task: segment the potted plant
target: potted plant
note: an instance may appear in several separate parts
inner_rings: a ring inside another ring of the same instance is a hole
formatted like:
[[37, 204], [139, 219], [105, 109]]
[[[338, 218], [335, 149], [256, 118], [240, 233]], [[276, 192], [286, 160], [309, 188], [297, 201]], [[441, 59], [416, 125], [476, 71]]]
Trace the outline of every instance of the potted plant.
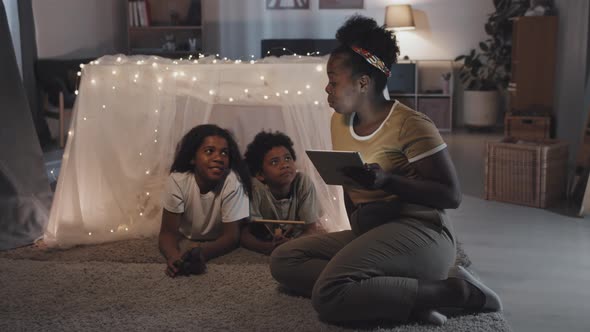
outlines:
[[459, 76], [465, 88], [463, 104], [465, 125], [476, 127], [487, 127], [495, 125], [498, 117], [499, 99], [498, 91], [504, 91], [510, 81], [512, 44], [511, 46], [512, 30], [512, 18], [522, 16], [528, 8], [528, 0], [493, 0], [495, 11], [490, 14], [485, 25], [485, 30], [489, 38], [479, 43], [479, 50], [473, 49], [467, 54], [458, 56], [455, 61], [464, 61], [459, 70]]

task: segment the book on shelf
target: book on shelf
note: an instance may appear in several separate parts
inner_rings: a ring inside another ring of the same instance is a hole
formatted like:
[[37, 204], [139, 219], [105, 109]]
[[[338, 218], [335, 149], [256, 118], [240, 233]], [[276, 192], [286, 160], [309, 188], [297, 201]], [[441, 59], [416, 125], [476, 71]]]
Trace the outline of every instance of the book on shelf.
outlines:
[[130, 0], [128, 4], [129, 4], [129, 25], [132, 27], [146, 27], [150, 26], [150, 8], [148, 0]]

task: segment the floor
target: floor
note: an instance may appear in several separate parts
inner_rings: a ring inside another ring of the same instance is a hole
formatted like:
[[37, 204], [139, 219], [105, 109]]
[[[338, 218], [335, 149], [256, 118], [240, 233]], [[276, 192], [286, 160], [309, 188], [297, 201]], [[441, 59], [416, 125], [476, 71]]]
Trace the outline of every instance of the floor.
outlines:
[[[502, 134], [455, 132], [444, 137], [448, 144], [460, 178], [464, 194], [463, 203], [460, 208], [448, 213], [456, 218], [455, 226], [457, 233], [473, 263], [473, 268], [482, 279], [501, 296], [504, 304], [505, 316], [515, 331], [569, 331], [590, 331], [590, 217], [582, 218], [571, 217], [558, 212], [483, 200], [484, 158], [486, 140], [500, 140]], [[59, 173], [61, 150], [55, 150], [45, 154], [48, 176], [53, 181]]]
[[463, 203], [459, 209], [448, 212], [452, 216], [461, 216], [455, 224], [456, 231], [473, 263], [473, 268], [485, 282], [501, 296], [504, 304], [505, 316], [515, 331], [590, 331], [590, 217], [582, 218], [570, 217], [558, 212], [483, 200], [485, 140], [499, 140], [501, 135], [491, 134], [455, 133], [444, 136], [458, 171], [464, 193]]

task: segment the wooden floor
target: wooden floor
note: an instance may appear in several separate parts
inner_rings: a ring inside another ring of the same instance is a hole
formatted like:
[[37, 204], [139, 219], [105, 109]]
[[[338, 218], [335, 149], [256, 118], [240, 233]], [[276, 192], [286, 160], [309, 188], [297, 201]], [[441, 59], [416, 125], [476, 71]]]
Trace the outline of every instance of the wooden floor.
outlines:
[[475, 134], [462, 132], [444, 135], [459, 174], [464, 193], [463, 203], [459, 209], [448, 212], [455, 217], [455, 228], [459, 238], [465, 245], [465, 250], [472, 260], [474, 269], [487, 284], [499, 293], [505, 306], [505, 316], [515, 331], [590, 331], [590, 218], [574, 218], [558, 212], [483, 200], [484, 156], [486, 139], [499, 140], [502, 136], [490, 134]]

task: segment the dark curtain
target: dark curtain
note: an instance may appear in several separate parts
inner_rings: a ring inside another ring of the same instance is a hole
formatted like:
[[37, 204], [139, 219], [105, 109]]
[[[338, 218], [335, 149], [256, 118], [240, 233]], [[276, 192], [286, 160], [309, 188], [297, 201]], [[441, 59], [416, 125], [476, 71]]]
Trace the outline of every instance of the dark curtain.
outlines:
[[[47, 176], [44, 167], [41, 148], [35, 130], [24, 86], [22, 82], [17, 63], [4, 5], [0, 0], [0, 251], [30, 244], [42, 236], [48, 219], [52, 196]], [[31, 66], [30, 62], [23, 62], [23, 69]]]
[[35, 27], [32, 4], [32, 0], [17, 0], [18, 6], [19, 24], [21, 39], [22, 62], [23, 82], [37, 135], [42, 146], [44, 146], [49, 143], [51, 139], [49, 129], [45, 117], [43, 116], [42, 101], [36, 82], [35, 72], [34, 74], [35, 63], [37, 59], [37, 52], [35, 32]]

